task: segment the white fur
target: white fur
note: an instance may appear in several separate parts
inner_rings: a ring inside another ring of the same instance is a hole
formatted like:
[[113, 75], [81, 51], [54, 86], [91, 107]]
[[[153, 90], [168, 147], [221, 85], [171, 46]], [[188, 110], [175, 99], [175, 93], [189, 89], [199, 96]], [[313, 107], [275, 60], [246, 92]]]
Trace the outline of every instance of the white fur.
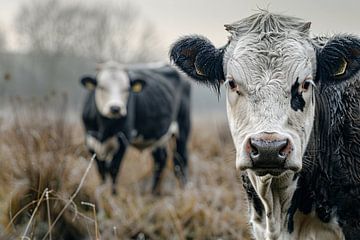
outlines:
[[145, 141], [143, 137], [144, 136], [139, 135], [137, 136], [132, 140], [131, 144], [140, 149], [148, 148], [149, 147], [153, 149], [157, 147], [164, 146], [171, 137], [175, 135], [176, 136], [178, 135], [179, 131], [179, 127], [177, 122], [172, 122], [169, 127], [168, 131], [159, 139], [157, 140], [153, 139], [147, 140]]
[[[114, 136], [102, 143], [92, 136], [88, 134], [86, 137], [85, 142], [87, 147], [95, 152], [99, 160], [111, 161], [115, 153], [118, 151], [120, 144], [117, 136]], [[177, 122], [172, 122], [169, 127], [168, 131], [158, 140], [144, 140], [143, 136], [140, 135], [134, 138], [131, 144], [136, 147], [140, 149], [150, 148], [153, 149], [157, 147], [164, 146], [171, 137], [175, 135], [176, 136], [178, 135], [179, 131]], [[122, 139], [125, 140], [127, 139]]]
[[[108, 62], [101, 66], [97, 75], [97, 85], [95, 89], [95, 100], [97, 108], [102, 115], [111, 118], [127, 115], [127, 104], [129, 95], [130, 87], [130, 80], [122, 65], [118, 64], [114, 62]], [[111, 113], [110, 108], [113, 106], [120, 108], [120, 114], [115, 116]]]
[[[247, 36], [236, 41], [225, 54], [225, 63], [224, 67], [227, 78], [233, 78], [240, 89], [240, 95], [230, 89], [227, 90], [227, 112], [230, 128], [237, 152], [236, 161], [236, 166], [242, 169], [250, 166], [250, 161], [245, 152], [245, 145], [250, 136], [262, 132], [275, 132], [288, 138], [294, 147], [293, 151], [286, 164], [300, 170], [302, 166], [302, 156], [306, 148], [313, 124], [315, 108], [314, 100], [312, 102], [312, 85], [308, 91], [303, 93], [303, 97], [306, 103], [303, 112], [299, 110], [297, 111], [291, 108], [291, 86], [298, 80], [300, 84], [306, 79], [313, 79], [315, 71], [315, 52], [310, 43], [305, 41], [300, 44], [296, 41], [292, 39], [283, 39], [275, 44], [271, 45], [261, 44], [254, 46], [258, 41]], [[264, 55], [263, 51], [278, 51], [279, 56], [276, 57]]]
[[329, 240], [341, 240], [345, 239], [344, 235], [340, 227], [335, 218], [331, 219], [329, 223], [323, 223], [316, 217], [314, 212], [307, 215], [297, 212], [294, 217], [294, 223], [296, 228], [291, 238], [286, 239], [303, 240], [316, 240], [320, 239]]
[[93, 150], [96, 154], [98, 159], [100, 160], [107, 161], [111, 161], [114, 155], [118, 150], [119, 146], [118, 138], [115, 136], [109, 139], [102, 143], [97, 140], [97, 139], [90, 135], [86, 135], [86, 144], [88, 148]]
[[293, 172], [285, 172], [282, 176], [275, 178], [269, 175], [261, 177], [256, 176], [254, 173], [248, 170], [248, 176], [260, 199], [264, 207], [265, 211], [262, 220], [253, 209], [250, 213], [250, 219], [253, 229], [253, 233], [256, 239], [276, 240], [281, 239], [287, 239], [283, 237], [287, 232], [287, 212], [291, 202], [292, 196], [296, 188], [296, 181], [292, 180], [293, 176]]

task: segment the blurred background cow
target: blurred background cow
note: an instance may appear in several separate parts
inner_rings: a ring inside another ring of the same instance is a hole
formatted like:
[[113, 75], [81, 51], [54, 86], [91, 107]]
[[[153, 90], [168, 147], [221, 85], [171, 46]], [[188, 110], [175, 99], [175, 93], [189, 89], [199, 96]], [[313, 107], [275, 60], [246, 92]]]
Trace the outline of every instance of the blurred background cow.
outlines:
[[186, 182], [188, 157], [187, 148], [187, 142], [190, 131], [190, 83], [186, 77], [175, 69], [165, 64], [129, 65], [125, 66], [115, 62], [107, 62], [98, 67], [98, 72], [96, 76], [86, 76], [81, 79], [81, 84], [89, 90], [83, 109], [82, 117], [86, 132], [86, 145], [92, 154], [96, 153], [96, 159], [99, 172], [104, 182], [108, 173], [112, 179], [112, 193], [116, 193], [116, 181], [121, 162], [127, 147], [131, 145], [140, 150], [151, 148], [154, 160], [154, 173], [152, 190], [154, 194], [159, 192], [158, 185], [167, 160], [167, 153], [166, 144], [174, 136], [176, 140], [176, 147], [173, 155], [174, 165], [174, 171], [180, 182], [184, 186]]

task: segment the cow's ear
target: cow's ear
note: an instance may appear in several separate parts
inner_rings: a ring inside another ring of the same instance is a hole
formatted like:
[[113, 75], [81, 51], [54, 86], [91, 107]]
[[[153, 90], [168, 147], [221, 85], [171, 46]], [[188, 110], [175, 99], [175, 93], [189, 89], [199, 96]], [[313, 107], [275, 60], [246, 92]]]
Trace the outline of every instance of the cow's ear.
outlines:
[[131, 86], [131, 91], [135, 93], [138, 93], [142, 91], [146, 85], [146, 82], [144, 80], [140, 79], [135, 79], [137, 80], [132, 80], [130, 84]]
[[219, 49], [215, 48], [213, 44], [207, 39], [203, 37], [199, 36], [188, 36], [180, 39], [171, 46], [170, 53], [170, 59], [181, 69], [187, 74], [194, 79], [200, 82], [209, 84], [218, 88], [222, 80], [224, 80], [223, 63], [223, 59], [224, 49]]
[[84, 76], [80, 79], [80, 83], [87, 89], [90, 90], [94, 90], [97, 84], [97, 81], [95, 77], [91, 76]]
[[353, 77], [360, 69], [360, 39], [356, 37], [347, 35], [338, 35], [328, 40], [326, 44], [322, 48], [318, 50], [317, 55], [317, 80], [320, 80], [320, 84], [324, 85], [338, 83], [345, 81]]

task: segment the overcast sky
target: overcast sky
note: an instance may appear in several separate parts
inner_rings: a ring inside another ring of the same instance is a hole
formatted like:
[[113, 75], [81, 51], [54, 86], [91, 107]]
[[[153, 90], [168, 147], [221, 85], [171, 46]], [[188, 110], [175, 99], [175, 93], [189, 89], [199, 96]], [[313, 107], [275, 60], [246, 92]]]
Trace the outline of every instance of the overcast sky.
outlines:
[[[206, 36], [219, 46], [225, 43], [227, 34], [224, 29], [224, 24], [233, 22], [255, 13], [257, 8], [266, 8], [273, 12], [296, 16], [312, 22], [312, 32], [316, 34], [321, 33], [343, 33], [347, 32], [351, 33], [360, 34], [360, 1], [358, 0], [259, 0], [153, 0], [131, 0], [130, 2], [137, 5], [143, 17], [153, 23], [160, 38], [165, 52], [169, 45], [180, 36], [186, 34], [201, 34]], [[0, 20], [0, 26], [10, 32], [12, 28], [11, 23], [20, 5], [25, 2], [30, 2], [30, 0], [0, 0], [1, 9]], [[112, 0], [90, 0], [98, 4], [105, 4]], [[127, 2], [123, 0], [117, 0], [114, 2]], [[10, 43], [10, 45], [16, 45], [15, 43]]]

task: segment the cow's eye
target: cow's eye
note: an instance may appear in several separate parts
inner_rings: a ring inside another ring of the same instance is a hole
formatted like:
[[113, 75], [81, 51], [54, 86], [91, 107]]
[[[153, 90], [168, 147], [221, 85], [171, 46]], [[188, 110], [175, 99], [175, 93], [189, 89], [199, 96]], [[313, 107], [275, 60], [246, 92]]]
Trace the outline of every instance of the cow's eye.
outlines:
[[235, 92], [239, 95], [241, 95], [241, 91], [240, 93], [239, 88], [236, 82], [232, 79], [230, 79], [229, 81], [228, 79], [228, 84], [231, 90], [231, 91]]
[[229, 82], [228, 83], [231, 90], [235, 90], [237, 87], [237, 86], [234, 80], [229, 80]]
[[233, 80], [229, 82], [229, 85], [232, 91], [234, 91], [239, 95], [241, 95], [241, 92], [239, 87], [234, 80]]
[[313, 86], [313, 81], [309, 80], [306, 80], [302, 82], [301, 87], [303, 92], [305, 92], [309, 89], [312, 84]]

